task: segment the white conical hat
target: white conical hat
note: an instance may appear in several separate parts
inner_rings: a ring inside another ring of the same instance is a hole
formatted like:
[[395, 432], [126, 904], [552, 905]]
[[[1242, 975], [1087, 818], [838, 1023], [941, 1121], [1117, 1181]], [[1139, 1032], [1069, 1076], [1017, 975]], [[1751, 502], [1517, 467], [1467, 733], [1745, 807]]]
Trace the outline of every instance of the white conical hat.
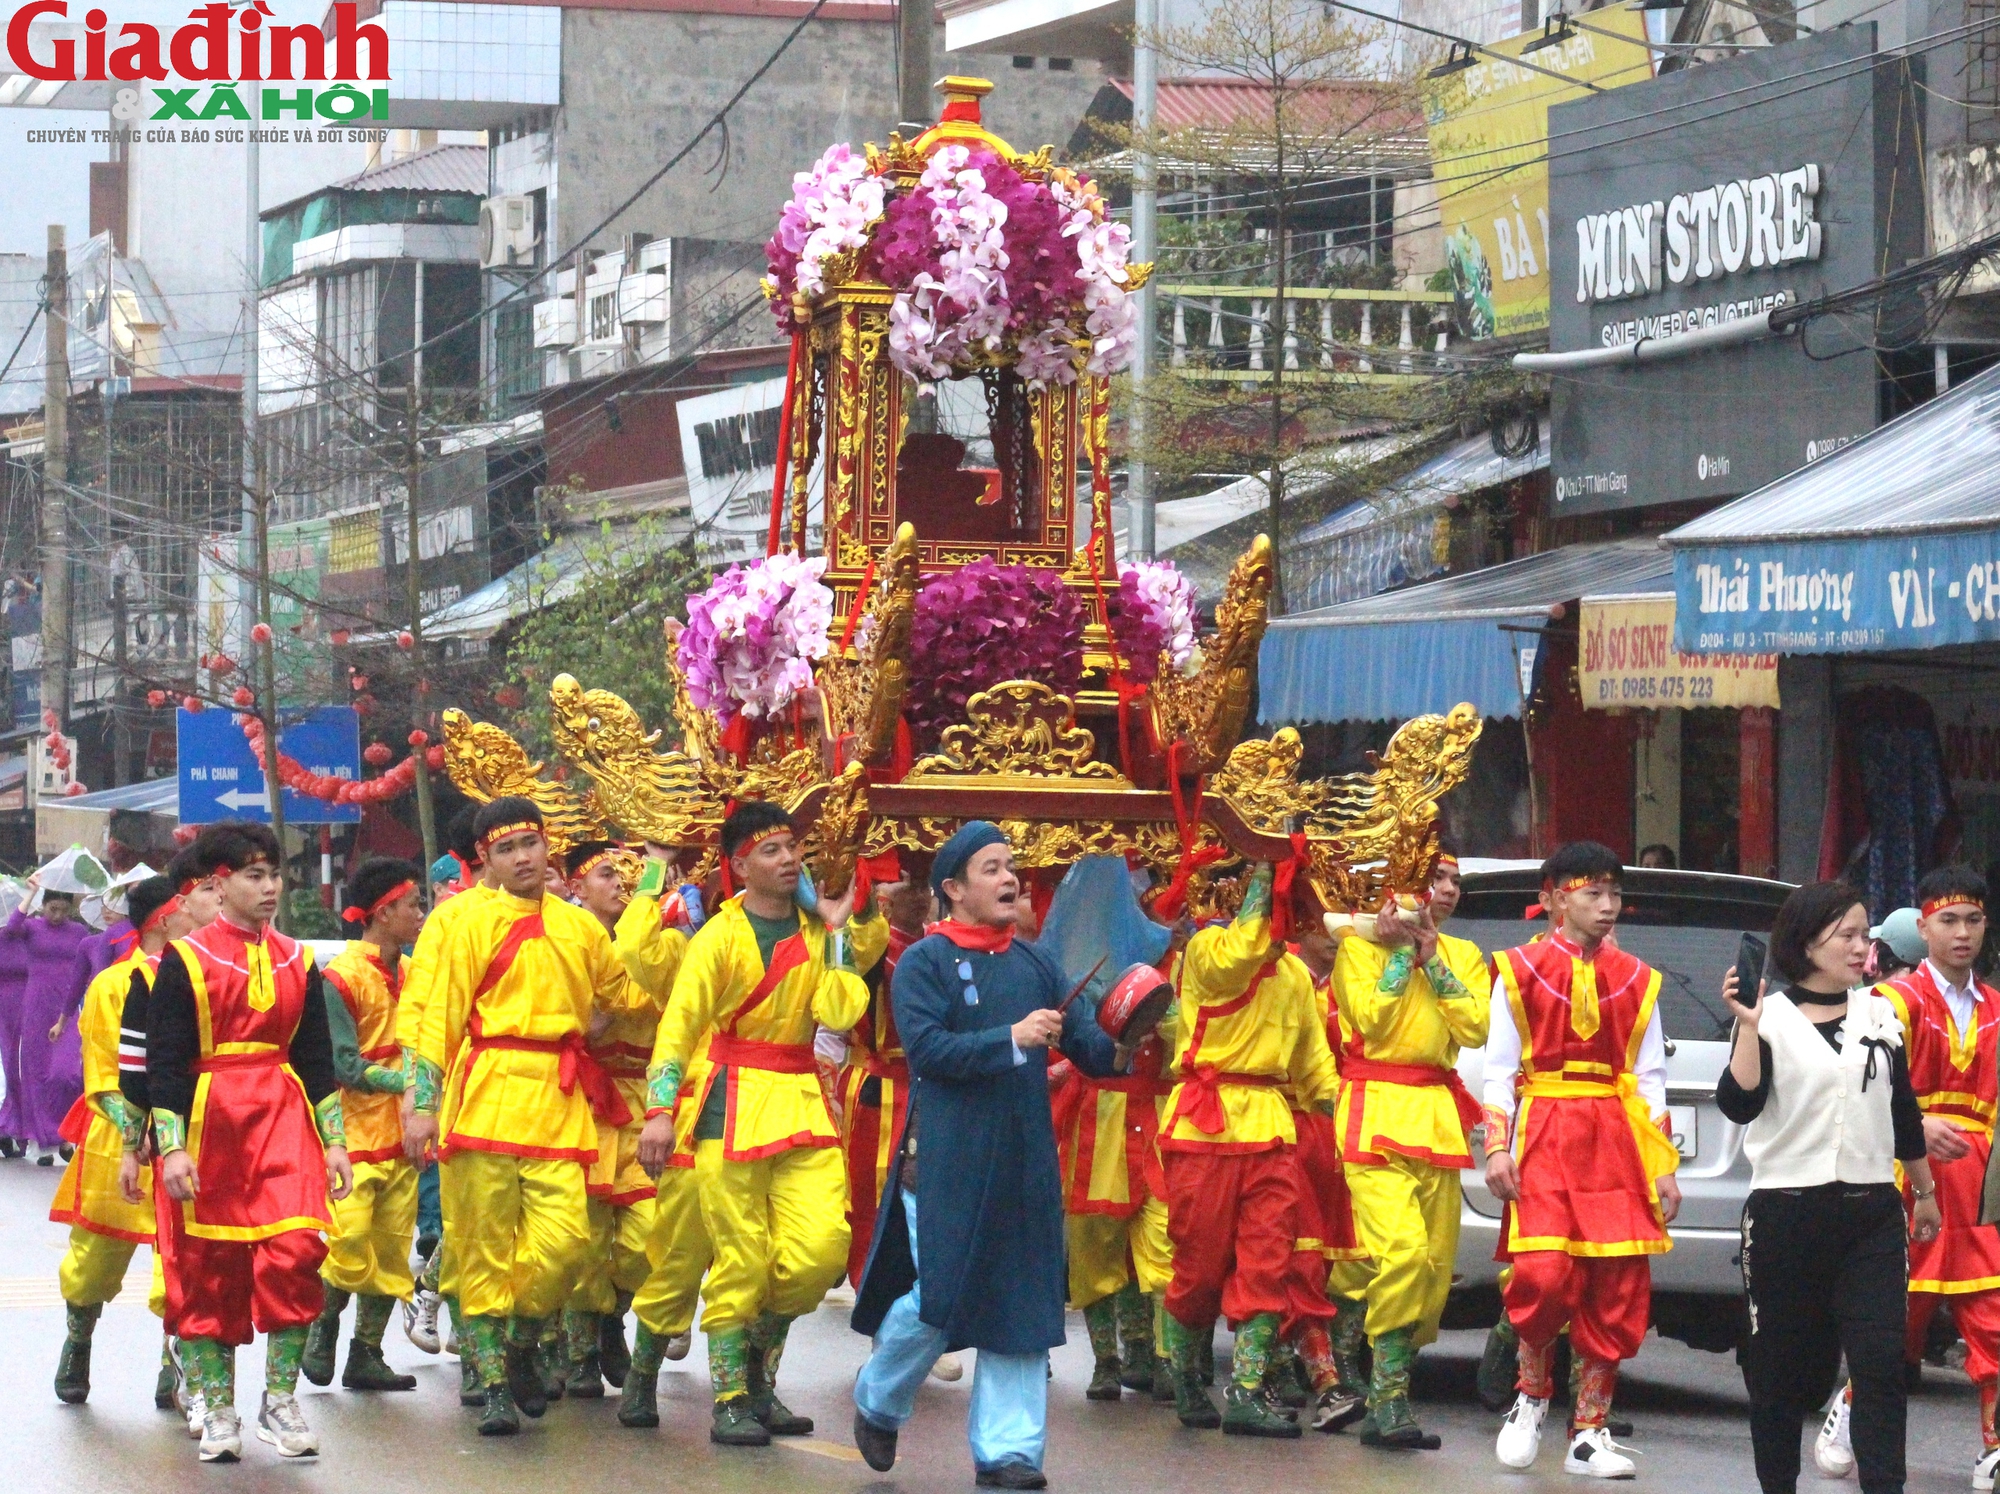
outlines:
[[112, 879], [101, 894], [85, 895], [79, 906], [79, 911], [87, 922], [100, 927], [105, 923], [107, 914], [113, 917], [124, 917], [127, 911], [126, 902], [130, 889], [138, 883], [158, 874], [154, 869], [142, 862], [126, 872]]
[[80, 846], [74, 845], [38, 869], [36, 892], [27, 904], [30, 912], [38, 910], [46, 892], [69, 894], [79, 899], [102, 894], [112, 880], [100, 860]]

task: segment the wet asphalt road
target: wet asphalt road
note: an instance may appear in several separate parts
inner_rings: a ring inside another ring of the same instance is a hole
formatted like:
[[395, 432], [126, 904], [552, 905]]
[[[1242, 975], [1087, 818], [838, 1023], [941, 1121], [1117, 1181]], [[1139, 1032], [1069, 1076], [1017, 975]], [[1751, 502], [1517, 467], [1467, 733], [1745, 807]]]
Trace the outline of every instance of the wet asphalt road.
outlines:
[[[321, 1458], [286, 1464], [246, 1433], [246, 1460], [233, 1467], [202, 1467], [176, 1419], [150, 1405], [159, 1346], [157, 1321], [144, 1309], [146, 1252], [136, 1255], [125, 1294], [107, 1309], [97, 1335], [92, 1397], [85, 1407], [60, 1406], [49, 1388], [64, 1323], [55, 1277], [67, 1231], [45, 1219], [57, 1172], [10, 1160], [0, 1163], [0, 1387], [6, 1408], [0, 1494], [179, 1494], [180, 1490], [357, 1491], [386, 1494], [474, 1490], [494, 1494], [700, 1489], [705, 1494], [864, 1494], [973, 1488], [962, 1428], [971, 1374], [955, 1386], [928, 1383], [892, 1474], [873, 1475], [851, 1445], [849, 1386], [867, 1345], [847, 1327], [845, 1306], [831, 1302], [795, 1327], [780, 1386], [792, 1407], [819, 1420], [818, 1433], [758, 1450], [719, 1450], [706, 1441], [708, 1397], [702, 1343], [661, 1376], [662, 1428], [642, 1433], [617, 1426], [614, 1399], [561, 1403], [513, 1440], [481, 1440], [456, 1402], [457, 1361], [416, 1352], [392, 1323], [385, 1348], [391, 1364], [419, 1376], [417, 1392], [376, 1397], [301, 1385], [303, 1405], [325, 1448]], [[1048, 1473], [1062, 1494], [1139, 1490], [1176, 1494], [1362, 1489], [1391, 1493], [1576, 1491], [1586, 1481], [1562, 1473], [1558, 1438], [1546, 1439], [1539, 1468], [1523, 1475], [1500, 1470], [1490, 1451], [1497, 1422], [1471, 1394], [1479, 1335], [1449, 1332], [1419, 1363], [1419, 1414], [1445, 1445], [1431, 1454], [1370, 1452], [1347, 1435], [1265, 1443], [1181, 1430], [1169, 1409], [1132, 1396], [1113, 1406], [1083, 1400], [1090, 1363], [1080, 1321], [1072, 1317], [1070, 1344], [1055, 1352]], [[1627, 1373], [1619, 1403], [1636, 1424], [1640, 1488], [1684, 1494], [1754, 1489], [1741, 1381], [1731, 1357], [1693, 1351], [1653, 1337]], [[1911, 1491], [1966, 1490], [1977, 1441], [1975, 1396], [1962, 1373], [1927, 1368], [1925, 1390], [1911, 1403]], [[261, 1344], [239, 1354], [238, 1407], [253, 1416], [263, 1369]], [[1817, 1477], [1808, 1456], [1802, 1491], [1852, 1489]]]

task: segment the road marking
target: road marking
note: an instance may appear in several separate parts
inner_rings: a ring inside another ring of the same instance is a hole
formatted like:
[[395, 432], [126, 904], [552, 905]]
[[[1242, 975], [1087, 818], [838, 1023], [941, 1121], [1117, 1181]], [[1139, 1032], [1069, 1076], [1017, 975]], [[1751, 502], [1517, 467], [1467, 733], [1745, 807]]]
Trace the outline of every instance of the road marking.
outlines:
[[862, 1462], [864, 1457], [857, 1448], [842, 1445], [815, 1438], [803, 1439], [787, 1439], [775, 1440], [773, 1445], [841, 1461]]
[[23, 1278], [0, 1278], [0, 1310], [19, 1309], [33, 1309], [63, 1306], [58, 1278], [27, 1277]]

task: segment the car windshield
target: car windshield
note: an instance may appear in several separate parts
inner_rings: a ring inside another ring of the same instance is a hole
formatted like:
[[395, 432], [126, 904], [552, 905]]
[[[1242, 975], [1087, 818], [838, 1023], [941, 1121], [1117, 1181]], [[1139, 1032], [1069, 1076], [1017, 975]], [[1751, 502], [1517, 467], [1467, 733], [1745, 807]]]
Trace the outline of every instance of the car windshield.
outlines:
[[[1633, 923], [1621, 923], [1616, 934], [1621, 947], [1662, 973], [1659, 1006], [1667, 1037], [1677, 1041], [1720, 1041], [1727, 1038], [1731, 1019], [1720, 994], [1723, 975], [1734, 966], [1740, 935], [1735, 929]], [[1521, 944], [1546, 928], [1546, 924], [1515, 920], [1453, 919], [1446, 926], [1447, 933], [1470, 940], [1489, 955]]]

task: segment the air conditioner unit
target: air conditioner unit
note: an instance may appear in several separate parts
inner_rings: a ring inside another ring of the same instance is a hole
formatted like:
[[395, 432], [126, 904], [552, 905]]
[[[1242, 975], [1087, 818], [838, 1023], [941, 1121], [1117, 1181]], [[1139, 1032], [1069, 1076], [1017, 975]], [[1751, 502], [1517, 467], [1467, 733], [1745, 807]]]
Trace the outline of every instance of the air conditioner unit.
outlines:
[[483, 200], [480, 210], [480, 247], [481, 267], [487, 269], [504, 268], [532, 263], [538, 239], [535, 223], [535, 205], [531, 195], [509, 194]]
[[660, 325], [668, 321], [670, 304], [668, 278], [664, 272], [634, 274], [624, 278], [618, 286], [620, 321], [627, 325]]
[[576, 301], [572, 296], [563, 296], [535, 303], [534, 309], [534, 344], [537, 348], [568, 347], [577, 341]]

